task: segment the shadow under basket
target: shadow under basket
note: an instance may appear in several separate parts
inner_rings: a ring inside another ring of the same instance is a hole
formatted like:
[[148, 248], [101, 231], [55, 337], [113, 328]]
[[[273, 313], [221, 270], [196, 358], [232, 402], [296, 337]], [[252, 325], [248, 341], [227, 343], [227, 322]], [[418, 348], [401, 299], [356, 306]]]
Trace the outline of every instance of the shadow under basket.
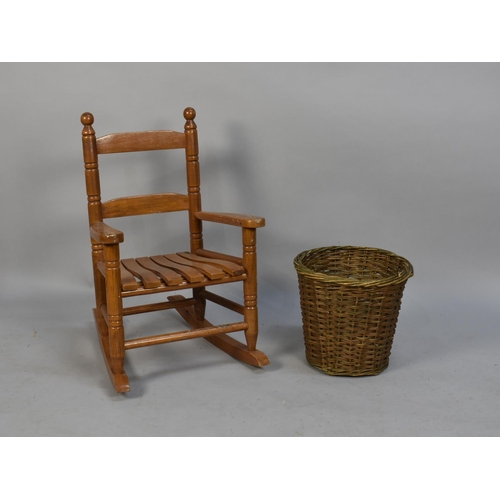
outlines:
[[333, 246], [304, 251], [293, 260], [298, 277], [306, 357], [309, 364], [330, 375], [349, 376], [377, 375], [387, 368], [404, 288], [408, 279], [413, 276], [413, 267], [406, 259], [386, 250], [363, 247]]

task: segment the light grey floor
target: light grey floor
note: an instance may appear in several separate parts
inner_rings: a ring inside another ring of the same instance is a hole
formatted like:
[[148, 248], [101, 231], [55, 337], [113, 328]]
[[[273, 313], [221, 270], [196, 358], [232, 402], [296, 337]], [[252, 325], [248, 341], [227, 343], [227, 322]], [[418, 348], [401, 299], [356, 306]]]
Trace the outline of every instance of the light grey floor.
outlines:
[[[467, 304], [457, 305], [458, 298], [434, 305], [421, 302], [409, 280], [405, 294], [389, 368], [377, 377], [352, 378], [330, 377], [309, 366], [305, 360], [299, 312], [294, 291], [276, 303], [276, 294], [266, 302], [266, 285], [262, 286], [261, 335], [258, 346], [270, 356], [271, 365], [262, 369], [251, 368], [234, 360], [201, 339], [162, 346], [130, 351], [127, 364], [132, 390], [126, 396], [114, 393], [103, 362], [91, 315], [92, 292], [90, 288], [65, 289], [57, 293], [3, 302], [0, 428], [3, 436], [496, 436], [499, 432], [499, 372], [496, 333], [493, 328], [498, 316], [497, 310], [484, 308], [480, 320]], [[148, 327], [144, 316], [125, 323], [132, 335], [140, 328], [159, 333], [165, 320], [171, 318], [171, 329], [181, 325], [172, 312], [160, 312]], [[483, 329], [480, 335], [470, 328], [472, 324]], [[279, 316], [284, 309], [292, 311], [288, 317]]]

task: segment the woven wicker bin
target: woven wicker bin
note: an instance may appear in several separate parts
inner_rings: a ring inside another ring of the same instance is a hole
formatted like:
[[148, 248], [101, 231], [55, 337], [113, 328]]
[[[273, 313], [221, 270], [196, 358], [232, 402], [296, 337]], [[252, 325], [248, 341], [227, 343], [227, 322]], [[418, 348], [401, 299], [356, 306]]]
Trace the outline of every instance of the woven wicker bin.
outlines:
[[308, 362], [313, 366], [330, 375], [359, 376], [376, 375], [383, 371], [388, 365], [404, 288], [407, 281], [413, 274], [413, 267], [407, 260], [391, 252], [374, 248], [337, 246], [313, 249], [301, 253], [293, 260], [298, 276], [306, 356]]

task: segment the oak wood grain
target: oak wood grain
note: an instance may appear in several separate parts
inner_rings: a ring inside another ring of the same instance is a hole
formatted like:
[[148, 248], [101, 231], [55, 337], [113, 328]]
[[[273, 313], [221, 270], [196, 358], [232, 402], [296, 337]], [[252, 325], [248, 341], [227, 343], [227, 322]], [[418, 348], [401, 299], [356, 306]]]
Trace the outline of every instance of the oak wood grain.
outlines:
[[141, 195], [119, 198], [107, 201], [102, 204], [102, 218], [112, 218], [128, 216], [132, 216], [188, 210], [189, 206], [189, 199], [187, 195], [175, 193], [157, 193], [159, 194]]
[[144, 132], [130, 132], [110, 134], [104, 136], [97, 139], [96, 144], [98, 154], [123, 153], [157, 150], [180, 149], [184, 148], [186, 143], [185, 137], [184, 133], [172, 131], [146, 131]]
[[256, 228], [265, 226], [265, 218], [250, 215], [230, 213], [206, 212], [196, 212], [195, 214], [198, 219], [203, 221], [207, 221], [242, 227], [243, 228]]
[[105, 245], [114, 244], [120, 243], [124, 241], [124, 234], [120, 231], [109, 226], [103, 222], [95, 222], [90, 228], [90, 234], [92, 238], [96, 241]]

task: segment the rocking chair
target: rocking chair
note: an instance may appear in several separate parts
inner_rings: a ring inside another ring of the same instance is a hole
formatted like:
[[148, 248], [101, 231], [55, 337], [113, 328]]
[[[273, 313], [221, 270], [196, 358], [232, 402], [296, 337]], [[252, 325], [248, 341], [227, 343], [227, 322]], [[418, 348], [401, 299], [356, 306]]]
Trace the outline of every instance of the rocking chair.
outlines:
[[[194, 121], [196, 114], [194, 108], [185, 108], [184, 113], [185, 123], [184, 132], [170, 131], [157, 131], [118, 133], [97, 138], [93, 128], [94, 118], [91, 113], [81, 115], [83, 151], [85, 168], [96, 305], [93, 310], [95, 322], [106, 365], [115, 390], [120, 393], [130, 391], [129, 380], [124, 370], [125, 350], [189, 339], [204, 338], [215, 346], [237, 359], [250, 365], [260, 367], [270, 363], [266, 355], [256, 349], [258, 330], [256, 245], [256, 229], [265, 225], [264, 218], [239, 214], [204, 212], [201, 207], [200, 178], [198, 155], [197, 127]], [[106, 154], [171, 149], [185, 149], [187, 194], [165, 193], [123, 197], [102, 202], [101, 198], [98, 157]], [[107, 225], [102, 220], [119, 217], [171, 212], [188, 211], [190, 242], [189, 251], [120, 260], [120, 243], [124, 241], [124, 233]], [[188, 330], [130, 339], [125, 338], [123, 316], [174, 308], [189, 326]], [[203, 245], [202, 220], [237, 226], [242, 229], [242, 257], [237, 257], [205, 249]], [[206, 300], [241, 314], [242, 321], [214, 326], [205, 318]], [[165, 301], [142, 305], [123, 307], [123, 298], [183, 290], [193, 290], [187, 298], [179, 293], [168, 294]], [[243, 285], [243, 305], [207, 290], [207, 287], [241, 281]], [[227, 335], [238, 331], [244, 331], [246, 345]]]

